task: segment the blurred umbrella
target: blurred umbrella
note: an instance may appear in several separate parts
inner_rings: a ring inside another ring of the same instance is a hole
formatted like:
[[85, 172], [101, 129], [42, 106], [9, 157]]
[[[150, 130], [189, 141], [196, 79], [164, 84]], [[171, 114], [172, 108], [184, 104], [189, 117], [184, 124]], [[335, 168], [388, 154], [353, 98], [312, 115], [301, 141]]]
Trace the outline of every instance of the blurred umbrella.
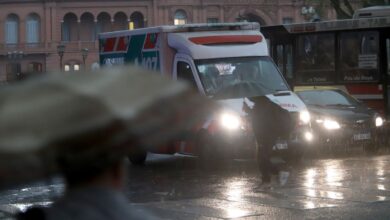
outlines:
[[212, 106], [207, 99], [196, 94], [187, 84], [176, 82], [154, 73], [131, 67], [120, 69], [107, 69], [91, 73], [57, 74], [53, 73], [46, 76], [10, 86], [2, 88], [0, 94], [0, 187], [24, 181], [38, 179], [58, 172], [58, 161], [67, 158], [73, 159], [77, 165], [92, 163], [104, 164], [105, 160], [109, 161], [124, 155], [134, 146], [148, 148], [154, 147], [171, 140], [188, 130], [211, 111]]

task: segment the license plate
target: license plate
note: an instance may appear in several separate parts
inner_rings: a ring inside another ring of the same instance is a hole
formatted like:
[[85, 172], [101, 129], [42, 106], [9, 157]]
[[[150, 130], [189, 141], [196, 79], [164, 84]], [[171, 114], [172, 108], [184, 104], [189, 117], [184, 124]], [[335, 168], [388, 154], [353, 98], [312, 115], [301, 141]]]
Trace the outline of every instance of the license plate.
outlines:
[[371, 134], [369, 133], [362, 133], [358, 134], [354, 134], [353, 139], [356, 140], [366, 140], [371, 139]]
[[275, 145], [275, 148], [279, 150], [289, 149], [288, 148], [288, 146], [287, 141], [277, 141]]

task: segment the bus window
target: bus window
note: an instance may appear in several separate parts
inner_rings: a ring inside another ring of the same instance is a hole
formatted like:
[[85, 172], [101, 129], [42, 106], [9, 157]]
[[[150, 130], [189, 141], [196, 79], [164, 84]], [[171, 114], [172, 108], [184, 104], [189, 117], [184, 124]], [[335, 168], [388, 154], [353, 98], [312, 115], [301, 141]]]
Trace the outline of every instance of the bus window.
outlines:
[[286, 78], [291, 79], [293, 78], [293, 54], [292, 45], [285, 45], [286, 61], [286, 70], [285, 74]]
[[390, 38], [386, 39], [386, 47], [387, 49], [386, 48], [387, 60], [387, 72], [389, 80], [390, 78], [390, 39], [388, 39]]
[[284, 74], [285, 73], [284, 68], [284, 62], [283, 57], [284, 59], [283, 50], [283, 46], [282, 44], [278, 44], [276, 47], [276, 63], [278, 67], [280, 70], [280, 72]]
[[387, 64], [387, 76], [388, 80], [387, 91], [387, 115], [389, 115], [390, 113], [390, 88], [389, 84], [390, 80], [390, 38], [387, 38], [386, 41], [386, 48]]
[[378, 62], [379, 42], [379, 38], [378, 33], [373, 31], [367, 32], [352, 32], [344, 33], [340, 34], [340, 71], [339, 80], [346, 82], [359, 81], [374, 81], [379, 79]]
[[310, 34], [308, 35], [302, 35], [297, 38], [297, 45], [296, 49], [297, 59], [297, 73], [296, 78], [298, 83], [325, 83], [333, 81], [334, 77], [335, 69], [335, 39], [334, 34]]

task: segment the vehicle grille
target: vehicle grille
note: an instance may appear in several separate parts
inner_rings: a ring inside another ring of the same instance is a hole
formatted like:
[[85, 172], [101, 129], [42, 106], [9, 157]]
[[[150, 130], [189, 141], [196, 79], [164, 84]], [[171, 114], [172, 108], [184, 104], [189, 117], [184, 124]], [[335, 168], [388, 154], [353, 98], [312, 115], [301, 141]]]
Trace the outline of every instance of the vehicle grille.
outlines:
[[370, 121], [368, 120], [357, 120], [357, 121], [346, 123], [343, 125], [354, 130], [359, 130], [370, 129], [371, 125]]

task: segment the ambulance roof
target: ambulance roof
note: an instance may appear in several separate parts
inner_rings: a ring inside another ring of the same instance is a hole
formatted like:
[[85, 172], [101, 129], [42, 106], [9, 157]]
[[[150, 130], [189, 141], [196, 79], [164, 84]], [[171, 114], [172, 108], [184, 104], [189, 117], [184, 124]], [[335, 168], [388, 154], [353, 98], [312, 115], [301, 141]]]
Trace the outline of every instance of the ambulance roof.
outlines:
[[260, 25], [256, 22], [239, 22], [235, 23], [218, 23], [196, 24], [174, 25], [168, 25], [153, 27], [143, 28], [132, 30], [124, 30], [111, 32], [101, 33], [99, 34], [99, 38], [103, 38], [117, 36], [132, 35], [148, 33], [159, 33], [164, 32], [169, 33], [190, 32], [213, 31], [241, 30], [260, 30]]
[[180, 53], [186, 54], [190, 56], [194, 59], [208, 59], [232, 57], [268, 56], [268, 51], [265, 39], [258, 30], [240, 30], [236, 31], [220, 31], [198, 32], [170, 33], [168, 36], [168, 42], [169, 46], [176, 49]]

